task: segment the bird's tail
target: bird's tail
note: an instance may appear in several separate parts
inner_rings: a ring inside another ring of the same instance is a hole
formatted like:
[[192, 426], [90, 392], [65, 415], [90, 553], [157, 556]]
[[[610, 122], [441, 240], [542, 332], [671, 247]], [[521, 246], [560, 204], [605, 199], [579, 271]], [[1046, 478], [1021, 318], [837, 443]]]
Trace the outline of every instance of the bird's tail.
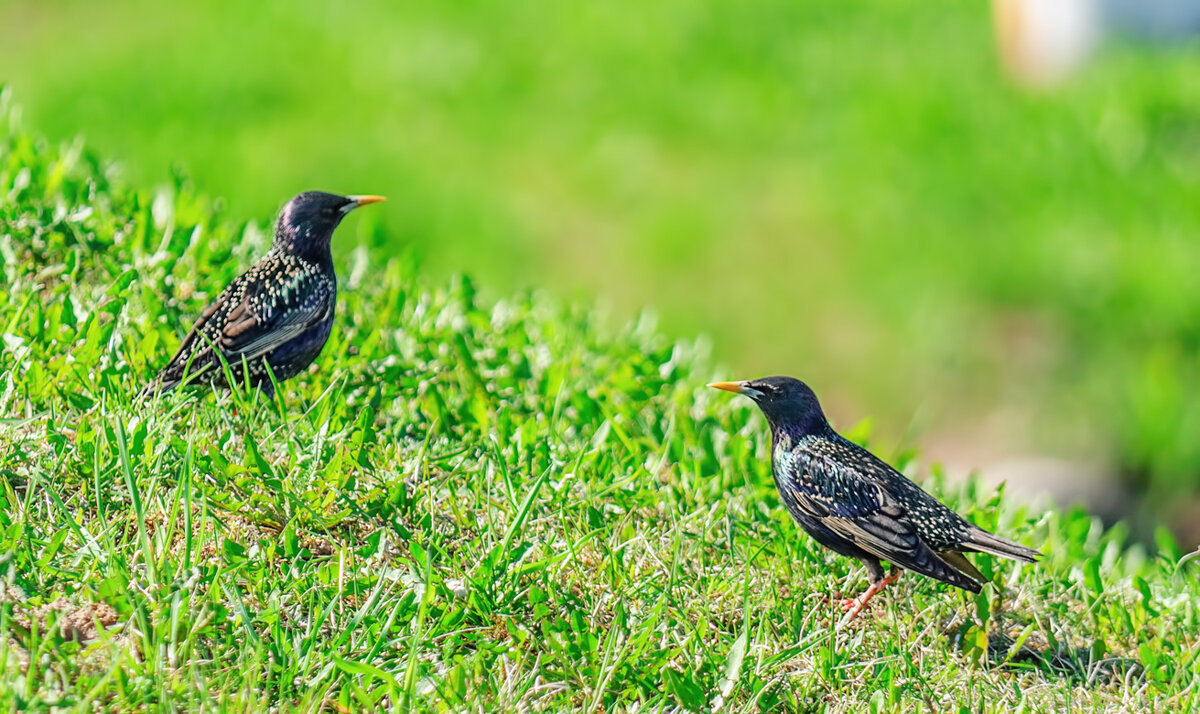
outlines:
[[1031, 563], [1036, 562], [1038, 558], [1042, 557], [1043, 553], [1000, 537], [978, 528], [974, 528], [962, 544], [964, 550], [971, 550], [991, 554], [1010, 559]]
[[958, 554], [958, 559], [967, 563], [968, 572], [961, 572], [953, 557], [948, 558], [943, 554], [930, 552], [930, 563], [925, 569], [916, 571], [924, 575], [935, 578], [954, 586], [978, 594], [982, 588], [981, 584], [988, 581], [980, 575], [977, 581], [972, 573], [979, 573], [964, 557]]
[[962, 553], [955, 551], [938, 551], [937, 555], [960, 572], [978, 583], [985, 583], [989, 581]]

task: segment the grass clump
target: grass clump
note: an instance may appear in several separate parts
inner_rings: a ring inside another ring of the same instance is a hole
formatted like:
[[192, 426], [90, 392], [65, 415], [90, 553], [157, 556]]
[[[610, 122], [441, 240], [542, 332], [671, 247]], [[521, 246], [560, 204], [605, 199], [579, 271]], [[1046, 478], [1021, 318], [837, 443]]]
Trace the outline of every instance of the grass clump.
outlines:
[[153, 194], [125, 187], [79, 146], [55, 147], [17, 129], [8, 113], [0, 121], [0, 416], [0, 681], [0, 704], [9, 708], [265, 709], [363, 711], [385, 706], [435, 710], [679, 710], [986, 711], [1144, 708], [1185, 711], [1200, 706], [1198, 580], [1179, 566], [1179, 549], [1164, 536], [1157, 556], [1126, 548], [1126, 536], [1077, 511], [1029, 512], [995, 494], [927, 479], [925, 485], [980, 525], [1043, 548], [1049, 556], [1038, 568], [978, 557], [995, 586], [974, 597], [916, 577], [904, 580], [849, 629], [838, 631], [830, 593], [863, 583], [857, 563], [828, 554], [799, 532], [778, 501], [769, 474], [765, 429], [754, 408], [700, 389], [713, 374], [701, 347], [662, 339], [647, 318], [614, 331], [590, 309], [534, 293], [483, 305], [466, 277], [431, 285], [410, 258], [356, 249], [339, 269], [343, 287], [334, 334], [313, 369], [288, 383], [273, 403], [253, 394], [182, 390], [145, 403], [134, 397], [209, 299], [268, 245], [260, 226], [235, 222], [183, 183]]

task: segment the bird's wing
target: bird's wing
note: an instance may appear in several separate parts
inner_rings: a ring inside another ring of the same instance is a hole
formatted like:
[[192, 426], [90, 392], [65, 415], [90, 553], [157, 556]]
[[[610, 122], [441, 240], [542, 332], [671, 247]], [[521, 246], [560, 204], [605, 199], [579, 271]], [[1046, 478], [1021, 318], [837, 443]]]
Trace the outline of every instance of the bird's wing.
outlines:
[[178, 385], [186, 372], [189, 380], [219, 366], [218, 352], [231, 365], [258, 358], [299, 335], [306, 329], [326, 317], [332, 306], [333, 285], [327, 277], [307, 271], [294, 271], [280, 279], [280, 275], [268, 276], [257, 266], [234, 280], [201, 315], [181, 344], [180, 348], [159, 376], [160, 390]]
[[876, 484], [853, 471], [823, 458], [802, 454], [792, 462], [793, 473], [787, 481], [799, 506], [825, 526], [875, 556], [890, 562], [902, 563], [910, 552], [923, 547], [915, 528], [907, 519], [905, 509]]
[[926, 492], [891, 466], [864, 448], [842, 437], [838, 436], [822, 443], [819, 450], [824, 456], [841, 464], [852, 464], [856, 475], [872, 483], [904, 507], [909, 521], [914, 525], [920, 538], [934, 551], [960, 550], [964, 540], [975, 527], [933, 496]]
[[151, 384], [146, 389], [169, 389], [179, 384], [187, 373], [189, 380], [202, 374], [219, 363], [213, 350], [213, 345], [219, 338], [221, 326], [225, 321], [225, 316], [240, 302], [240, 298], [252, 276], [248, 272], [231, 282], [203, 312], [193, 325], [173, 357], [160, 373], [157, 380], [158, 385]]
[[269, 288], [261, 282], [229, 311], [216, 345], [230, 364], [257, 359], [294, 338], [327, 317], [332, 305], [332, 286], [325, 276], [308, 272], [299, 272], [280, 282], [272, 282]]
[[[921, 539], [936, 553], [963, 551], [978, 551], [1016, 560], [1032, 563], [1042, 556], [1040, 552], [993, 534], [974, 525], [870, 452], [840, 436], [836, 441], [829, 441], [824, 447], [832, 456], [835, 452], [840, 462], [851, 460], [862, 477], [876, 484], [895, 500], [903, 504], [908, 518], [915, 526]], [[975, 579], [977, 572], [972, 566], [962, 567], [953, 558], [942, 558]], [[970, 562], [960, 557], [961, 562]]]
[[779, 464], [790, 471], [783, 483], [790, 489], [797, 505], [827, 528], [873, 556], [913, 571], [977, 592], [979, 586], [940, 557], [922, 539], [906, 508], [877, 482], [825, 456], [797, 449], [793, 458]]

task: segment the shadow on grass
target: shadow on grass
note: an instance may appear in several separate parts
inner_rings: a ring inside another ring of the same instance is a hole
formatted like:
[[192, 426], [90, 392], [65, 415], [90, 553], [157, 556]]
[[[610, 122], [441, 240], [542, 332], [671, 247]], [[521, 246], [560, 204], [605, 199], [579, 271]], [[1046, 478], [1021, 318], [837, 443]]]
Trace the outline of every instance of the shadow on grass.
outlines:
[[1017, 620], [1004, 619], [991, 622], [986, 639], [986, 647], [979, 646], [979, 626], [970, 620], [949, 623], [944, 632], [951, 645], [965, 655], [975, 657], [984, 656], [989, 665], [1014, 670], [1036, 670], [1048, 677], [1055, 677], [1088, 687], [1107, 685], [1116, 682], [1124, 682], [1127, 686], [1143, 678], [1146, 669], [1137, 658], [1121, 656], [1108, 650], [1103, 641], [1095, 640], [1091, 645], [1079, 646], [1058, 641], [1054, 637]]

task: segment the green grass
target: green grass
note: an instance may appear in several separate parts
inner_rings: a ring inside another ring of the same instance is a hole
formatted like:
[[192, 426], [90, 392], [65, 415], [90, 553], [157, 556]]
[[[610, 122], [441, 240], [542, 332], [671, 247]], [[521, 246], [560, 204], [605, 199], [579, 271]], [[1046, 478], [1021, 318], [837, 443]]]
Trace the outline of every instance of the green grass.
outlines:
[[335, 331], [313, 370], [287, 383], [273, 403], [252, 394], [183, 390], [145, 404], [134, 397], [209, 298], [268, 245], [262, 226], [214, 213], [213, 203], [183, 184], [151, 194], [111, 180], [107, 166], [77, 145], [57, 146], [18, 130], [9, 112], [0, 116], [0, 500], [0, 705], [10, 709], [260, 710], [366, 711], [385, 705], [423, 710], [750, 711], [1186, 711], [1200, 707], [1200, 583], [1167, 535], [1152, 556], [1079, 511], [1031, 512], [973, 484], [951, 488], [936, 474], [913, 474], [971, 520], [1047, 552], [1037, 567], [980, 557], [975, 562], [997, 583], [975, 597], [914, 576], [904, 579], [845, 630], [830, 595], [863, 587], [863, 569], [814, 545], [787, 517], [770, 480], [764, 423], [752, 406], [701, 386], [717, 374], [702, 348], [663, 338], [646, 318], [615, 330], [591, 308], [531, 293], [485, 302], [467, 277], [429, 280], [411, 257], [381, 252], [372, 226], [356, 215], [341, 230], [342, 242], [359, 244], [338, 264], [343, 286]]
[[480, 277], [490, 301], [520, 288], [604, 295], [624, 319], [653, 304], [668, 335], [712, 334], [716, 357], [737, 367], [734, 378], [791, 372], [814, 382], [840, 413], [872, 413], [886, 443], [917, 439], [968, 465], [1029, 453], [1077, 458], [1124, 474], [1155, 516], [1189, 523], [1200, 489], [1199, 283], [1192, 278], [1200, 257], [1200, 128], [1194, 110], [1197, 47], [1116, 48], [1058, 92], [1032, 95], [1010, 87], [996, 68], [988, 4], [914, 5], [878, 0], [761, 0], [752, 5], [697, 0], [507, 3], [360, 2], [348, 13], [320, 0], [196, 0], [185, 5], [139, 0], [0, 1], [0, 81], [12, 83], [35, 126], [57, 140], [82, 135], [107, 155], [119, 156], [133, 184], [152, 187], [178, 162], [233, 215], [266, 217], [299, 189], [389, 194], [372, 247], [417, 253], [425, 272], [442, 278], [461, 270]]

